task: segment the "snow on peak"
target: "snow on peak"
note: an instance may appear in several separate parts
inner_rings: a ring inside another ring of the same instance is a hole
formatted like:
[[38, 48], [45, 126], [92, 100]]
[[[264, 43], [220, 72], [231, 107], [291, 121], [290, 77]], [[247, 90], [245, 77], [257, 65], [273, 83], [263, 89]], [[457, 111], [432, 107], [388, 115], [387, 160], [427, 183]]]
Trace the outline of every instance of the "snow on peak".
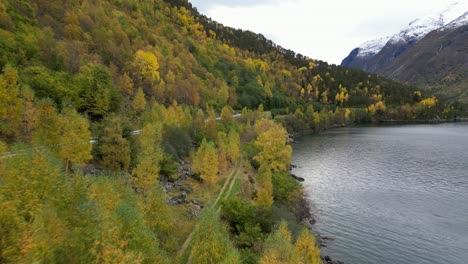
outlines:
[[468, 2], [464, 1], [465, 2], [455, 2], [449, 5], [444, 9], [430, 12], [430, 14], [423, 18], [414, 20], [405, 28], [397, 34], [390, 39], [390, 43], [407, 42], [413, 42], [418, 41], [424, 37], [433, 30], [437, 30], [442, 28], [450, 22], [457, 18], [461, 15], [468, 10]]
[[433, 11], [423, 18], [413, 20], [408, 25], [408, 26], [395, 35], [384, 37], [366, 42], [358, 47], [357, 57], [361, 57], [372, 56], [380, 52], [384, 46], [388, 43], [394, 44], [404, 42], [409, 43], [418, 41], [434, 30], [443, 30], [449, 28], [456, 28], [468, 24], [468, 1], [462, 1], [460, 2], [455, 2], [449, 5], [444, 9], [440, 10], [440, 9]]
[[444, 18], [444, 20], [446, 24], [450, 24], [452, 21], [457, 20], [461, 17], [466, 16], [466, 12], [468, 11], [468, 1], [464, 1], [462, 2], [457, 2], [453, 3], [441, 12]]
[[468, 24], [468, 11], [461, 16], [451, 22], [443, 27], [442, 30], [449, 29], [457, 28]]
[[358, 48], [358, 52], [357, 56], [360, 57], [371, 56], [377, 54], [386, 44], [390, 38], [390, 36], [386, 36], [388, 37], [384, 37], [377, 39], [365, 42], [360, 46]]
[[413, 20], [408, 25], [408, 26], [395, 35], [389, 37], [385, 37], [369, 41], [359, 46], [358, 57], [372, 56], [380, 52], [382, 49], [388, 43], [394, 44], [404, 42], [416, 42], [423, 38], [432, 31], [437, 30], [443, 30], [449, 28], [456, 28], [468, 24], [468, 1], [453, 2], [444, 9], [433, 10], [426, 17]]
[[421, 39], [425, 36], [430, 32], [439, 28], [443, 27], [445, 23], [442, 15], [437, 15], [439, 16], [434, 16], [428, 17], [421, 19], [417, 19], [413, 21], [405, 28], [398, 33], [391, 37], [390, 42], [391, 43], [406, 42], [417, 41]]

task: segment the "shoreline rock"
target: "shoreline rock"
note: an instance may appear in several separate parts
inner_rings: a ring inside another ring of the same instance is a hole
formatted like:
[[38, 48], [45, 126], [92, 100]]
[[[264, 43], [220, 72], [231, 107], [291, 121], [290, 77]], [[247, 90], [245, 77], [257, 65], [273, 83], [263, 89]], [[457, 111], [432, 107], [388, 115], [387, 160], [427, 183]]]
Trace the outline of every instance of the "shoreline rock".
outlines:
[[290, 173], [291, 177], [300, 182], [304, 182], [306, 180], [303, 178], [298, 176], [291, 173], [291, 175]]

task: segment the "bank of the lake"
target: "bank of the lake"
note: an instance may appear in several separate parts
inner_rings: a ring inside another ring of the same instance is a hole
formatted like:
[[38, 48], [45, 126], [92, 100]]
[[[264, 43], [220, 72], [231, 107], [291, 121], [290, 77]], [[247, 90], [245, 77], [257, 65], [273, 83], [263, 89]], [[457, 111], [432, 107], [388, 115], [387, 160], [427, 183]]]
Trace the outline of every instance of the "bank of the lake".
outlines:
[[441, 263], [464, 264], [468, 258], [468, 155], [468, 123], [451, 123], [450, 124], [361, 127], [343, 128], [297, 138], [294, 147], [293, 164], [298, 165], [292, 172], [305, 179], [304, 186], [317, 222], [315, 227], [321, 235], [332, 238], [322, 250], [322, 255], [329, 255], [346, 263]]

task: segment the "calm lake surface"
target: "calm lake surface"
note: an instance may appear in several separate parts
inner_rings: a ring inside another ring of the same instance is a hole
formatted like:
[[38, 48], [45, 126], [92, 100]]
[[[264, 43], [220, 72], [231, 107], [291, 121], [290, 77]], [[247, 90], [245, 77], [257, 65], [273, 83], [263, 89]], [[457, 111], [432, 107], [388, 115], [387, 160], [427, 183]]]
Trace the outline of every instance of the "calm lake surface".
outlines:
[[293, 164], [299, 166], [292, 172], [305, 179], [305, 189], [317, 221], [315, 228], [321, 235], [334, 238], [326, 243], [327, 247], [322, 249], [322, 253], [347, 264], [404, 264], [409, 263], [422, 264], [427, 263], [468, 264], [468, 123], [453, 124], [393, 126], [389, 127], [360, 127], [331, 130], [318, 135], [308, 135], [297, 139], [294, 146]]

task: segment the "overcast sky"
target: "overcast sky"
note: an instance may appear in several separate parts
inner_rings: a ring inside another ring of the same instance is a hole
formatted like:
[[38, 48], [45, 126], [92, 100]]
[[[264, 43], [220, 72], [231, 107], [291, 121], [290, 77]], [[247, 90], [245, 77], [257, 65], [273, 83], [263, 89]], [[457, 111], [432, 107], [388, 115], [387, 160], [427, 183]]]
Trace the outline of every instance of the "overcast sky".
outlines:
[[238, 28], [247, 29], [264, 35], [284, 47], [314, 58], [337, 64], [341, 63], [342, 59], [348, 55], [351, 50], [368, 40], [397, 33], [402, 28], [414, 19], [443, 8], [454, 2], [454, 0], [364, 0], [231, 0], [190, 0], [202, 13], [225, 25]]

